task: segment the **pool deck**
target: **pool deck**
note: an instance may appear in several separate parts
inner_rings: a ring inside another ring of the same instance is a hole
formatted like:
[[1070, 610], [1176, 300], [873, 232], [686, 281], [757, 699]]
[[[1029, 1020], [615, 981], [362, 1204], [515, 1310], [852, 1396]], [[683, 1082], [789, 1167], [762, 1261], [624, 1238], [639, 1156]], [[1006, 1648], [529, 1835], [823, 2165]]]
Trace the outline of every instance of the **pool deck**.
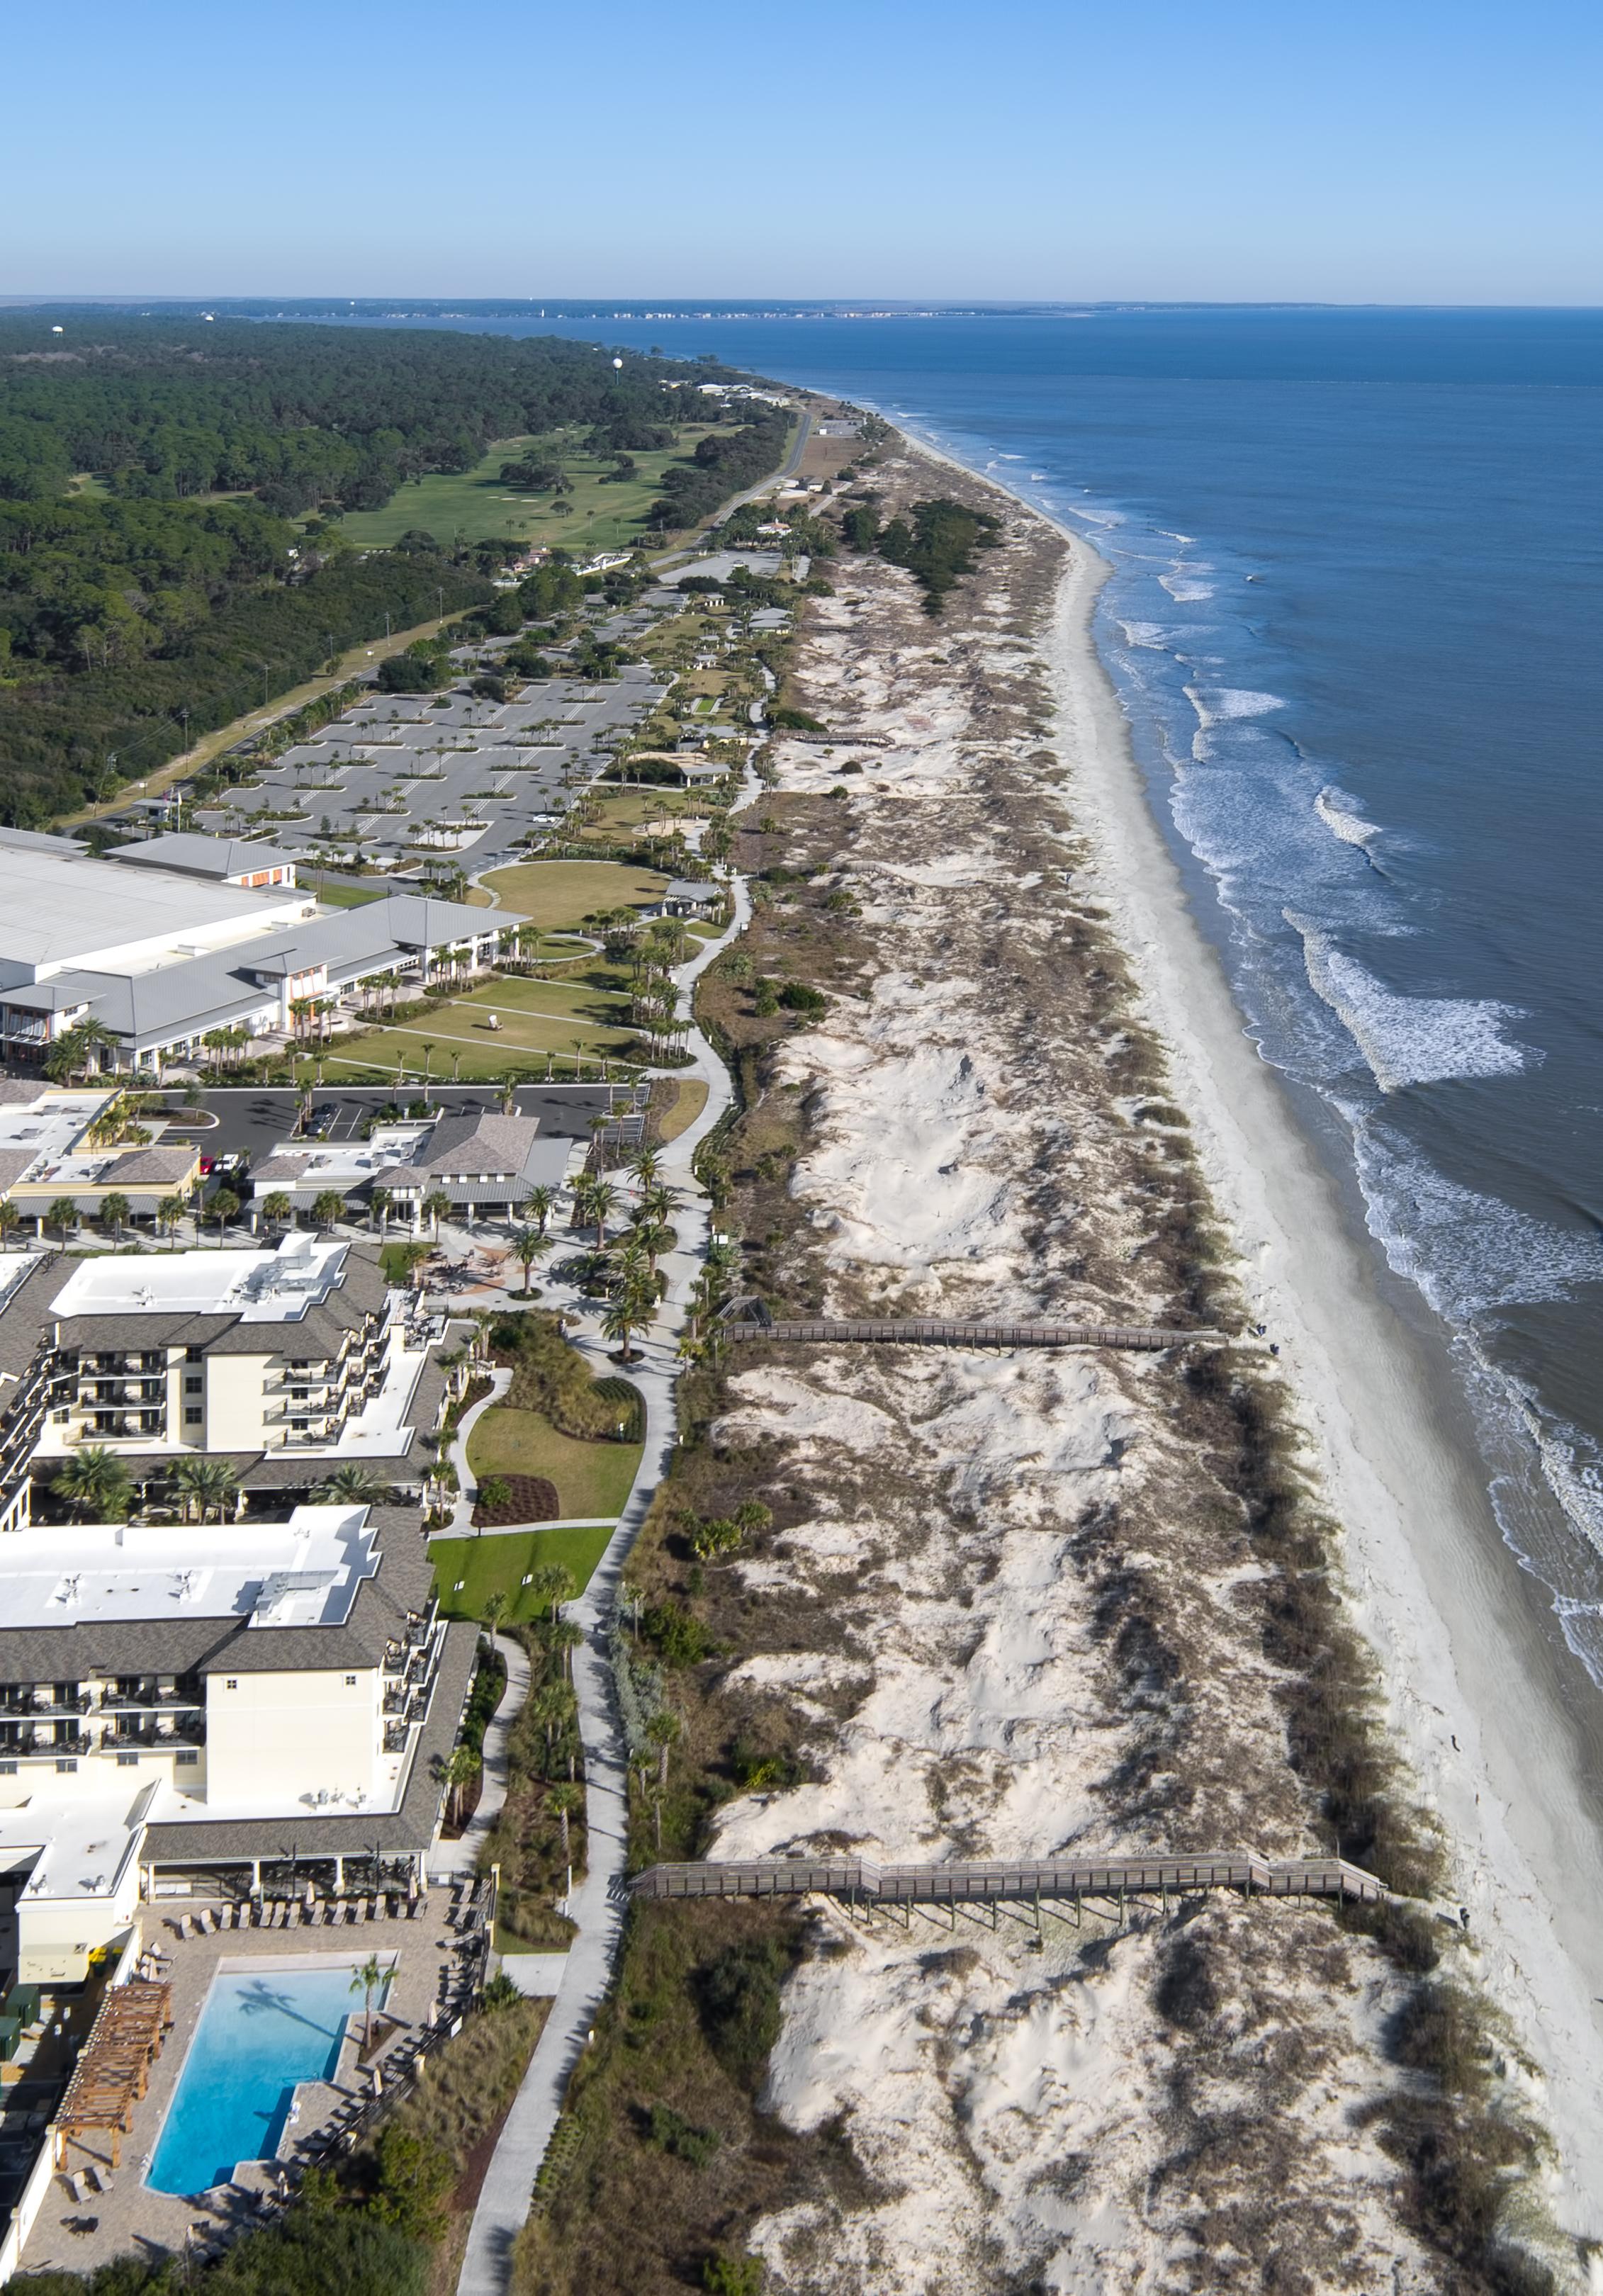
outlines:
[[[103, 2132], [65, 2143], [62, 2167], [23, 2251], [23, 2272], [63, 2269], [83, 2274], [130, 2250], [150, 2258], [218, 2240], [257, 2213], [258, 2196], [273, 2191], [277, 2178], [267, 2163], [242, 2165], [234, 2182], [190, 2197], [152, 2191], [143, 2180], [213, 1979], [222, 1964], [286, 1969], [299, 1963], [364, 1962], [370, 1954], [397, 1961], [384, 2010], [390, 2047], [429, 2021], [448, 1996], [461, 1972], [463, 1939], [449, 1924], [453, 1891], [443, 1886], [432, 1890], [418, 1918], [296, 1931], [253, 1929], [177, 1938], [176, 1914], [198, 1911], [202, 1900], [172, 1901], [172, 1921], [159, 1906], [140, 1908], [144, 1943], [169, 1956], [161, 1972], [171, 1980], [173, 2028], [151, 2073], [148, 2093], [135, 2107], [110, 2194], [91, 2193], [81, 2207], [73, 2201], [65, 2177], [74, 2170], [111, 2168], [111, 2139]], [[343, 2044], [333, 2081], [301, 2084], [299, 2108], [279, 2144], [280, 2161], [292, 2162], [301, 2142], [323, 2127], [338, 2107], [371, 2094], [369, 2077], [356, 2064], [361, 2029], [361, 1997], [353, 1995], [354, 2027]]]

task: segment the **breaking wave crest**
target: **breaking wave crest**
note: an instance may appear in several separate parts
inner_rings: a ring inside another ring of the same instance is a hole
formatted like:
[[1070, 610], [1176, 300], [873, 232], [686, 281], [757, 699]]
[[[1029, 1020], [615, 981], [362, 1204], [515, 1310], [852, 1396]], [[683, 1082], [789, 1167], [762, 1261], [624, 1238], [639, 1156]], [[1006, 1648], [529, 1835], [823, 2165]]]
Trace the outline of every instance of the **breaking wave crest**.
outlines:
[[1407, 996], [1388, 988], [1356, 960], [1336, 950], [1311, 922], [1287, 911], [1287, 921], [1303, 935], [1309, 984], [1347, 1028], [1382, 1092], [1455, 1078], [1517, 1073], [1541, 1059], [1539, 1051], [1508, 1041], [1502, 1032], [1505, 1023], [1527, 1017], [1523, 1008], [1497, 1001]]

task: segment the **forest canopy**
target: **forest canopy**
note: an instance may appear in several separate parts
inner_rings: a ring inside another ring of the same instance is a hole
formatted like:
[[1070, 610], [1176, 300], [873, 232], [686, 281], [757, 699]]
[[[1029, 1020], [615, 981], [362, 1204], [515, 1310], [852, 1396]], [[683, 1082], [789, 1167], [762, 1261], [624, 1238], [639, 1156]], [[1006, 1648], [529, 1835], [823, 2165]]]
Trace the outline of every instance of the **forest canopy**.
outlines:
[[[194, 738], [306, 678], [337, 650], [491, 597], [496, 545], [442, 551], [423, 536], [359, 557], [344, 545], [336, 523], [345, 511], [382, 505], [411, 478], [473, 470], [492, 440], [580, 428], [619, 451], [672, 436], [667, 381], [683, 381], [682, 364], [566, 340], [55, 308], [0, 314], [0, 821], [36, 826], [168, 761]], [[783, 447], [784, 424], [766, 418], [714, 432], [667, 472], [654, 525], [689, 525], [772, 466]]]

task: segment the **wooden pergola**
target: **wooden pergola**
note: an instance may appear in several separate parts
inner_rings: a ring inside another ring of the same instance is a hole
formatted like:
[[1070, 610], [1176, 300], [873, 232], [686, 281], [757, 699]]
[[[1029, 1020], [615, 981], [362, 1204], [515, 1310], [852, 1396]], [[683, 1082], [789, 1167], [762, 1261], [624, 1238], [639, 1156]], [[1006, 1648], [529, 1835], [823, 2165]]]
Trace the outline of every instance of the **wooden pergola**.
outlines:
[[119, 2165], [119, 2140], [128, 2128], [133, 2107], [147, 2093], [149, 2071], [172, 2024], [170, 1982], [136, 1978], [107, 1992], [66, 2087], [56, 2117], [57, 2136], [80, 2137], [86, 2129], [109, 2131], [113, 2168]]

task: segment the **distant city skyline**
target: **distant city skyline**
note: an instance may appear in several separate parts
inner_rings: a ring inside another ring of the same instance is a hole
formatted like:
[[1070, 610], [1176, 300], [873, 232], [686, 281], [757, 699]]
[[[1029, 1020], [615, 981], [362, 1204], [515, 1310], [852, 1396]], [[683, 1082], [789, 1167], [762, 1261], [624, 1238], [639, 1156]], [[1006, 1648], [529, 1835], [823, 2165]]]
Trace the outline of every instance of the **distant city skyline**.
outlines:
[[9, 25], [12, 86], [38, 98], [12, 105], [0, 173], [14, 222], [0, 262], [0, 293], [12, 297], [374, 296], [739, 301], [1274, 301], [1594, 304], [1603, 300], [1603, 170], [1591, 115], [1603, 54], [1603, 19], [1564, 0], [1514, 8], [1424, 0], [1402, 12], [1366, 0], [1315, 22], [1260, 0], [1224, 0], [1209, 11], [1157, 0], [1137, 18], [1112, 18], [1081, 1], [1005, 0], [982, 16], [938, 0], [920, 11], [822, 0], [804, 14], [760, 17], [718, 0], [682, 15], [619, 0], [599, 36], [594, 17], [487, 3], [468, 20], [448, 20], [407, 0], [215, 9], [163, 0], [136, 15], [90, 0], [69, 17], [45, 11]]

